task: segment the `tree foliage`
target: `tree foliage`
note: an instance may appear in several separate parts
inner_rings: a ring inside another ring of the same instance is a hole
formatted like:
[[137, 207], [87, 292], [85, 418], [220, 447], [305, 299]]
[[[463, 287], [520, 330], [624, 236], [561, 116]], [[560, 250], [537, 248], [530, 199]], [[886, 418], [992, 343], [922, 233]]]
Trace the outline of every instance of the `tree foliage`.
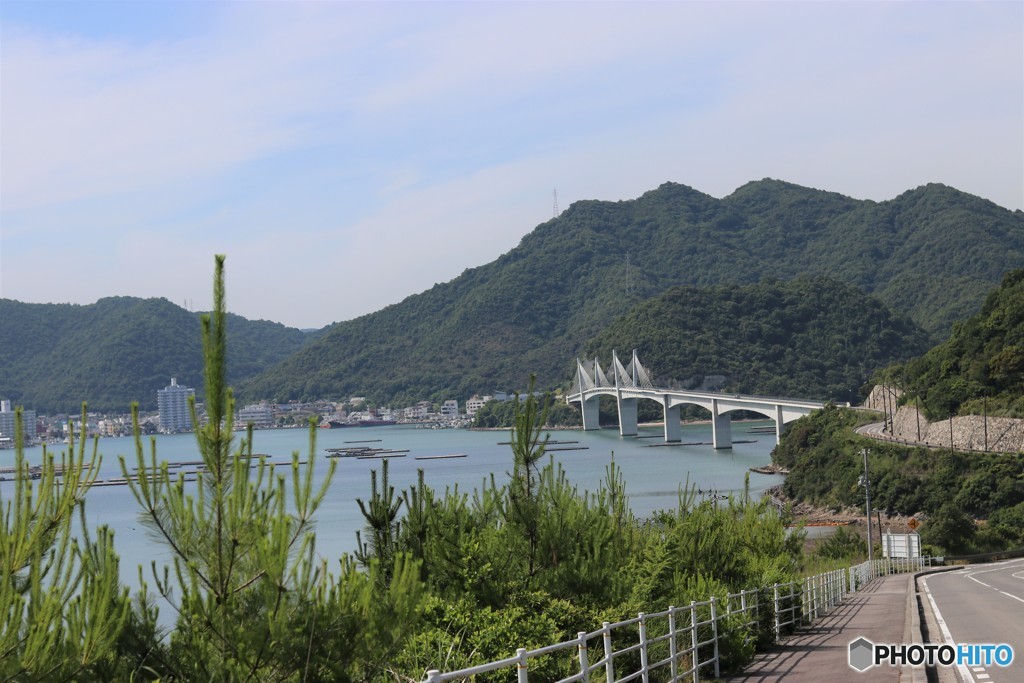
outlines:
[[[156, 391], [167, 386], [171, 377], [177, 377], [180, 384], [201, 389], [203, 361], [199, 317], [163, 299], [142, 299], [131, 297], [109, 297], [88, 305], [52, 304], [28, 304], [0, 298], [0, 382], [7, 400], [50, 413], [76, 411], [75, 397], [90, 396], [90, 408], [103, 412], [128, 412], [135, 401], [145, 410], [156, 409]], [[266, 369], [302, 347], [313, 335], [266, 321], [250, 321], [237, 315], [225, 314], [234, 353], [228, 367], [228, 380], [237, 383]]]
[[[424, 482], [422, 470], [417, 484], [397, 495], [388, 487], [372, 486], [370, 502], [363, 505], [369, 537], [389, 533], [388, 544], [366, 543], [363, 562], [370, 563], [389, 554], [408, 554], [418, 562], [432, 597], [427, 598], [423, 624], [396, 656], [395, 669], [411, 673], [469, 666], [509, 656], [510, 644], [537, 647], [573, 637], [578, 631], [634, 615], [637, 611], [724, 595], [742, 588], [789, 580], [800, 570], [802, 536], [786, 533], [785, 518], [767, 503], [744, 498], [697, 502], [693, 490], [681, 489], [679, 507], [640, 521], [631, 514], [622, 476], [613, 459], [597, 492], [580, 491], [569, 483], [560, 465], [545, 453], [545, 400], [531, 393], [513, 403], [512, 468], [503, 484], [494, 476], [471, 495], [453, 489], [440, 496]], [[753, 641], [737, 622], [733, 638], [722, 643], [723, 665], [733, 667], [751, 655]], [[531, 675], [552, 680], [570, 675], [568, 662], [553, 659], [531, 664]], [[375, 548], [388, 548], [375, 558]]]
[[0, 681], [100, 680], [117, 663], [119, 639], [129, 619], [131, 606], [127, 590], [120, 585], [112, 532], [101, 526], [93, 537], [88, 533], [79, 537], [74, 528], [76, 521], [85, 531], [84, 494], [96, 477], [100, 460], [94, 447], [91, 457], [85, 458], [86, 444], [84, 437], [77, 444], [71, 443], [58, 466], [52, 454], [44, 453], [41, 467], [32, 472], [23, 455], [21, 415], [18, 410], [13, 493], [7, 485], [0, 488]]
[[802, 277], [786, 282], [770, 280], [746, 286], [675, 287], [635, 308], [587, 344], [584, 357], [610, 358], [613, 350], [624, 352], [635, 348], [646, 368], [657, 374], [656, 384], [731, 392], [856, 402], [856, 392], [873, 370], [924, 352], [928, 347], [925, 333], [858, 289], [821, 277]]
[[954, 326], [950, 338], [919, 357], [888, 369], [880, 375], [880, 381], [891, 382], [903, 387], [907, 392], [904, 400], [917, 402], [931, 419], [944, 419], [952, 413], [1001, 415], [1020, 418], [1024, 416], [1024, 268], [1007, 272], [999, 286], [989, 293], [977, 314]]

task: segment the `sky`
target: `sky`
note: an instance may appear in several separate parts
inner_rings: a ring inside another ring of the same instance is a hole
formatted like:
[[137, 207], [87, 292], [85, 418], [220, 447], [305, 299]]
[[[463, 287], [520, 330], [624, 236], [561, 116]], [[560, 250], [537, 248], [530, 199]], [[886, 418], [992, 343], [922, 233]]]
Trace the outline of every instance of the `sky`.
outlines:
[[1024, 208], [1024, 2], [360, 2], [0, 0], [0, 297], [33, 303], [90, 303], [107, 296], [162, 297], [191, 310], [209, 310], [214, 254], [226, 254], [227, 308], [238, 315], [310, 329], [373, 312], [497, 258], [539, 225], [575, 200], [630, 200], [670, 180], [722, 198], [749, 181], [768, 177], [880, 202], [929, 182], [944, 183], [1015, 210]]

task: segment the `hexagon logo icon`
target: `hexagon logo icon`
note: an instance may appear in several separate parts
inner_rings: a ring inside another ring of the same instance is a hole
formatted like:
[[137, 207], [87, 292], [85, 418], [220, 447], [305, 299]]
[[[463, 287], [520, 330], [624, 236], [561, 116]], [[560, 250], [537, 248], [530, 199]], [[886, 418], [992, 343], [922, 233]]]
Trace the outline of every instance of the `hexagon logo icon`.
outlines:
[[873, 660], [874, 644], [870, 641], [863, 637], [859, 638], [849, 643], [849, 647], [848, 660], [849, 666], [859, 672], [863, 672], [870, 668], [874, 665]]

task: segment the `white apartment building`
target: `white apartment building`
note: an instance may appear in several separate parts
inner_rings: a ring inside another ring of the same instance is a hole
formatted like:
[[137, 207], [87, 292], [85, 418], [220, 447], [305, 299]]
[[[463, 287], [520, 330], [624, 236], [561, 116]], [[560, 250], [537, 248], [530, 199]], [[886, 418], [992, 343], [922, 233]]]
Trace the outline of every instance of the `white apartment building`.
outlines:
[[450, 399], [444, 401], [441, 407], [441, 413], [442, 417], [457, 417], [459, 413], [458, 402], [459, 401]]
[[164, 432], [174, 432], [189, 431], [193, 428], [189, 406], [189, 397], [195, 395], [195, 389], [178, 385], [176, 378], [171, 378], [170, 386], [157, 391], [158, 408], [160, 420], [160, 430]]
[[[0, 401], [0, 435], [6, 439], [10, 439], [10, 444], [15, 444], [15, 422], [16, 412], [12, 409], [10, 400], [6, 400]], [[23, 435], [26, 443], [31, 442], [35, 437], [35, 433], [37, 417], [36, 411], [22, 409], [23, 431]]]

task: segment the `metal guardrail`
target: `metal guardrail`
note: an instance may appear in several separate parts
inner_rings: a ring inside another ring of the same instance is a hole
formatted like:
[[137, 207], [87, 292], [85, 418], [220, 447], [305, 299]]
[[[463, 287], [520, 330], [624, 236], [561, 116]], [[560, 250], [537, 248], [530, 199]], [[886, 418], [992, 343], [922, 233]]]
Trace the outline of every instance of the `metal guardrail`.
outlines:
[[[531, 660], [561, 654], [567, 665], [574, 659], [576, 673], [560, 679], [558, 683], [590, 682], [602, 679], [607, 683], [627, 683], [635, 680], [650, 683], [652, 673], [657, 672], [657, 680], [673, 683], [686, 680], [699, 683], [702, 671], [712, 671], [715, 679], [720, 676], [721, 661], [719, 641], [729, 633], [727, 629], [742, 629], [748, 643], [762, 630], [761, 605], [771, 605], [772, 614], [768, 620], [775, 640], [782, 636], [784, 629], [813, 624], [820, 616], [843, 601], [847, 595], [863, 589], [876, 577], [889, 574], [916, 571], [932, 566], [931, 558], [877, 560], [820, 574], [798, 581], [747, 590], [727, 595], [723, 601], [715, 598], [680, 607], [673, 606], [656, 613], [639, 613], [637, 617], [614, 623], [605, 622], [599, 630], [578, 633], [574, 639], [534, 649], [519, 648], [512, 657], [450, 672], [428, 671], [425, 683], [466, 680], [479, 675], [515, 667], [517, 683], [528, 683]], [[628, 658], [639, 667], [622, 673], [617, 664]], [[591, 663], [594, 652], [600, 652], [600, 657]]]

